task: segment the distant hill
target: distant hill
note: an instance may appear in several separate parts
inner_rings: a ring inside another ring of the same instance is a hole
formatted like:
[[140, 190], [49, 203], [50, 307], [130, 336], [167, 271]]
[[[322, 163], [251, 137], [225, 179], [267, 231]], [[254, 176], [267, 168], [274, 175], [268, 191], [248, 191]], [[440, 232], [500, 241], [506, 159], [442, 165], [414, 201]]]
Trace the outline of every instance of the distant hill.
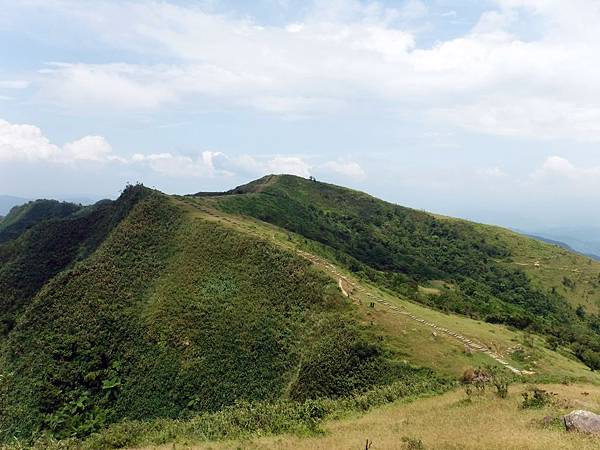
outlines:
[[0, 195], [0, 216], [4, 216], [8, 214], [9, 211], [15, 206], [26, 203], [31, 200], [29, 199], [14, 196]]
[[529, 234], [525, 232], [521, 232], [522, 235], [550, 244], [555, 245], [569, 251], [574, 252], [576, 251], [567, 244], [566, 243], [541, 236], [538, 236], [533, 234]]
[[44, 437], [92, 440], [89, 448], [136, 447], [173, 441], [173, 427], [182, 427], [198, 436], [224, 438], [235, 432], [242, 436], [257, 429], [270, 433], [317, 433], [319, 422], [329, 415], [360, 411], [402, 398], [438, 393], [450, 388], [469, 366], [489, 366], [509, 374], [547, 379], [599, 381], [586, 367], [599, 368], [598, 301], [600, 294], [600, 264], [580, 255], [502, 229], [434, 215], [383, 202], [364, 193], [299, 177], [271, 175], [224, 193], [172, 196], [137, 185], [127, 187], [119, 198], [87, 206], [41, 199], [13, 209], [0, 225], [0, 444], [17, 440], [25, 446]]
[[563, 242], [575, 251], [589, 256], [595, 259], [600, 259], [600, 227], [592, 227], [594, 226], [583, 227], [572, 226], [570, 227], [555, 227], [536, 231], [530, 233], [547, 239]]
[[17, 237], [31, 227], [45, 220], [58, 219], [68, 216], [81, 209], [80, 205], [52, 200], [36, 200], [24, 204], [20, 206], [13, 207], [0, 224], [0, 243], [13, 239]]
[[[552, 244], [565, 249], [572, 252], [579, 253], [583, 255], [594, 259], [600, 261], [600, 255], [597, 255], [576, 250], [566, 243], [542, 236], [540, 236], [523, 232], [522, 234], [528, 237], [542, 241], [547, 243]], [[581, 248], [587, 248], [585, 247], [578, 247]]]

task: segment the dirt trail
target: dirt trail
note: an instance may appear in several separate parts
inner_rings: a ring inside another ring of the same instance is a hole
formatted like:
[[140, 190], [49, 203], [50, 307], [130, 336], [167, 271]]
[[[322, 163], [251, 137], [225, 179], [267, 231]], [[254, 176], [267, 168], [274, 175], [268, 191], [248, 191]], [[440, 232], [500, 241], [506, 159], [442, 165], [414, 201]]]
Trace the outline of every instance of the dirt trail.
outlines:
[[[338, 280], [338, 286], [345, 297], [350, 297], [349, 291], [353, 293], [361, 293], [390, 310], [393, 314], [402, 315], [447, 336], [459, 341], [475, 351], [482, 352], [512, 372], [519, 375], [533, 375], [535, 372], [515, 368], [486, 346], [480, 342], [476, 342], [453, 331], [439, 326], [400, 308], [377, 296], [370, 292], [357, 282], [352, 282], [333, 265], [328, 261], [315, 255], [276, 241], [274, 234], [272, 239], [276, 244], [294, 252], [316, 265], [334, 278]], [[242, 223], [232, 216], [227, 215], [208, 207], [202, 206], [187, 199], [180, 199], [181, 202], [207, 215], [209, 219], [235, 225], [246, 232], [261, 239], [265, 239], [265, 235], [258, 232], [252, 226]]]
[[434, 323], [425, 320], [407, 311], [403, 311], [397, 306], [373, 294], [358, 284], [353, 284], [341, 273], [337, 269], [334, 265], [312, 254], [299, 250], [295, 250], [298, 254], [323, 268], [332, 275], [339, 278], [338, 284], [344, 295], [348, 296], [347, 292], [342, 288], [342, 281], [351, 287], [353, 291], [365, 294], [366, 296], [390, 309], [394, 314], [403, 315], [423, 325], [430, 327], [436, 331], [447, 335], [463, 343], [474, 350], [484, 353], [512, 372], [519, 375], [533, 375], [535, 372], [517, 369], [504, 360], [497, 354], [480, 342], [476, 342], [453, 331], [439, 326]]

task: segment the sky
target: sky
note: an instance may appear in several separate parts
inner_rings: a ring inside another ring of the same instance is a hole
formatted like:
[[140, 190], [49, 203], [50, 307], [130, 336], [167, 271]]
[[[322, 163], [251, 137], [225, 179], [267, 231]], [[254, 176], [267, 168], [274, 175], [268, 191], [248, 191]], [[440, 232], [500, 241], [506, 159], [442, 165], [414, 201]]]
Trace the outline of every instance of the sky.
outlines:
[[600, 17], [599, 0], [399, 0], [395, 1], [341, 0], [210, 0], [204, 1], [0, 0], [0, 194], [28, 197], [115, 197], [127, 183], [140, 182], [169, 193], [225, 190], [269, 173], [290, 173], [356, 188], [393, 202], [439, 213], [522, 229], [600, 224]]

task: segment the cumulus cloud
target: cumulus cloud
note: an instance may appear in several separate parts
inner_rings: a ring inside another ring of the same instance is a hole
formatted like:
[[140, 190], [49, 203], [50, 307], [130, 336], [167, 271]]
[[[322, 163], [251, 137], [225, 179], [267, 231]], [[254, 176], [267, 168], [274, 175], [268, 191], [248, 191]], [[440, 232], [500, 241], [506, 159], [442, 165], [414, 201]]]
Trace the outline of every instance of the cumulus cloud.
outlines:
[[[230, 155], [217, 151], [201, 151], [194, 155], [184, 155], [172, 152], [150, 153], [136, 153], [130, 156], [121, 155], [114, 152], [112, 146], [103, 136], [89, 135], [61, 146], [51, 143], [38, 127], [27, 124], [13, 124], [0, 119], [0, 161], [9, 162], [37, 162], [42, 161], [58, 164], [74, 165], [80, 163], [117, 163], [133, 167], [144, 166], [159, 174], [169, 177], [205, 177], [241, 175], [258, 176], [268, 173], [297, 175], [308, 178], [311, 174], [314, 167], [301, 156], [293, 155], [279, 155], [256, 157], [247, 154]], [[328, 161], [317, 165], [318, 169], [355, 178], [364, 178], [364, 172], [357, 162]]]
[[531, 180], [536, 183], [543, 184], [548, 184], [567, 183], [575, 186], [579, 186], [587, 188], [600, 185], [600, 167], [579, 167], [575, 165], [567, 159], [559, 156], [550, 156], [545, 160], [543, 164], [530, 175]]
[[227, 170], [215, 167], [215, 160], [226, 156], [220, 152], [203, 151], [197, 157], [193, 157], [170, 153], [171, 152], [145, 154], [137, 153], [132, 156], [131, 163], [145, 164], [157, 173], [168, 176], [185, 177], [208, 177], [216, 175], [230, 175], [231, 173]]
[[347, 177], [359, 180], [365, 178], [366, 176], [365, 172], [361, 166], [357, 162], [347, 161], [328, 161], [321, 165], [320, 168], [326, 171], [332, 172]]
[[45, 137], [40, 129], [32, 125], [24, 124], [12, 124], [4, 120], [0, 119], [0, 161], [18, 161], [22, 160], [29, 161], [49, 160], [60, 154], [60, 148], [53, 144]]
[[112, 147], [103, 136], [87, 136], [78, 140], [68, 143], [63, 146], [63, 157], [68, 160], [83, 161], [94, 161], [119, 160], [120, 158], [112, 154]]
[[[107, 62], [102, 64], [54, 63], [40, 71], [39, 85], [45, 97], [64, 104], [135, 110], [155, 109], [193, 101], [213, 101], [226, 107], [249, 107], [275, 114], [328, 114], [346, 110], [366, 98], [379, 105], [379, 109], [409, 111], [464, 128], [494, 134], [539, 138], [554, 137], [600, 141], [600, 93], [599, 30], [600, 12], [593, 0], [555, 1], [498, 0], [465, 35], [440, 41], [429, 47], [417, 47], [417, 33], [405, 21], [428, 17], [424, 2], [410, 0], [393, 9], [371, 1], [338, 0], [333, 2], [316, 1], [304, 16], [291, 23], [266, 26], [246, 17], [218, 14], [189, 4], [179, 5], [162, 2], [96, 2], [92, 5], [68, 1], [46, 5], [40, 2], [29, 2], [87, 27], [97, 40], [111, 47], [169, 63], [157, 64]], [[540, 23], [535, 36], [524, 34], [531, 22]]]
[[52, 143], [43, 133], [41, 129], [36, 126], [28, 124], [12, 124], [0, 118], [0, 161], [9, 162], [34, 162], [45, 161], [55, 163], [73, 163], [79, 161], [91, 161], [95, 162], [118, 161], [124, 162], [123, 158], [113, 154], [111, 145], [102, 136], [87, 136], [72, 142], [66, 143], [62, 147]]
[[267, 161], [265, 166], [268, 173], [299, 175], [297, 176], [308, 177], [310, 174], [310, 165], [306, 163], [303, 159], [298, 157], [276, 156], [276, 157]]

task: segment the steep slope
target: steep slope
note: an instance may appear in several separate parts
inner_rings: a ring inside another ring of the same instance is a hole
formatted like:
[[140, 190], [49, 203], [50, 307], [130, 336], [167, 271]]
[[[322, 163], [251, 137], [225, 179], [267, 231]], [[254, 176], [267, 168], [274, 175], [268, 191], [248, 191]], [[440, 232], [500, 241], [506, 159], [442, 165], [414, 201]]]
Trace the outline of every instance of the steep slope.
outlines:
[[[477, 225], [415, 215], [407, 209], [405, 223], [422, 221], [409, 256], [395, 262], [393, 255], [386, 264], [405, 264], [404, 274], [370, 262], [368, 248], [354, 249], [352, 240], [326, 244], [249, 216], [224, 212], [226, 202], [262, 201], [263, 196], [286, 211], [287, 228], [296, 221], [306, 235], [316, 226], [326, 231], [335, 221], [323, 227], [317, 211], [308, 227], [304, 216], [294, 216], [296, 208], [325, 208], [327, 201], [316, 199], [320, 184], [293, 178], [289, 181], [318, 189], [292, 206], [271, 193], [286, 177], [269, 177], [226, 196], [211, 194], [193, 197], [172, 197], [138, 186], [129, 186], [118, 200], [80, 209], [65, 217], [39, 221], [0, 246], [0, 298], [5, 330], [0, 337], [0, 441], [30, 440], [45, 434], [60, 438], [83, 438], [95, 432], [84, 444], [92, 449], [169, 442], [175, 430], [191, 430], [201, 438], [312, 429], [326, 416], [359, 411], [403, 397], [443, 391], [468, 367], [490, 365], [506, 374], [523, 374], [530, 379], [598, 381], [596, 377], [559, 345], [556, 352], [547, 348], [543, 340], [524, 332], [431, 309], [414, 301], [437, 306], [439, 296], [463, 295], [463, 282], [441, 256], [417, 259], [419, 241], [430, 251], [443, 251], [428, 234], [432, 227], [452, 235], [442, 238], [459, 246], [449, 257], [475, 265], [478, 259], [501, 266], [513, 264], [504, 244], [473, 244], [474, 236], [487, 238]], [[364, 200], [333, 198], [333, 204], [349, 208], [345, 215], [362, 214], [361, 201], [375, 212], [362, 218], [362, 227], [350, 231], [374, 243], [369, 218], [378, 217], [377, 202], [362, 194]], [[334, 187], [342, 198], [354, 192]], [[79, 448], [80, 440], [58, 444]], [[386, 239], [384, 228], [375, 238]], [[466, 305], [472, 297], [461, 298]]]
[[[7, 272], [5, 283], [14, 293], [12, 298], [21, 306], [11, 309], [11, 323], [0, 340], [0, 439], [27, 438], [46, 431], [58, 437], [84, 436], [120, 419], [178, 418], [204, 411], [213, 411], [241, 400], [253, 401], [300, 400], [321, 397], [334, 398], [400, 380], [428, 389], [438, 383], [432, 371], [407, 365], [385, 345], [378, 330], [362, 322], [352, 305], [343, 298], [335, 282], [311, 265], [309, 261], [263, 238], [212, 220], [183, 202], [138, 186], [128, 189], [118, 201], [56, 221], [44, 221], [0, 247], [7, 258], [0, 269]], [[73, 239], [60, 229], [85, 230], [83, 219], [99, 209], [128, 205], [113, 226]], [[71, 249], [58, 270], [38, 269], [33, 262], [14, 263], [25, 248], [42, 255], [44, 250]], [[36, 290], [24, 292], [18, 282], [30, 273], [42, 274]]]
[[66, 217], [81, 209], [81, 206], [70, 203], [63, 202], [59, 202], [55, 200], [35, 200], [22, 205], [13, 207], [8, 214], [0, 223], [0, 243], [13, 239], [17, 237], [31, 226], [44, 220], [58, 219]]
[[[292, 253], [310, 262], [313, 268], [330, 277], [330, 287], [335, 289], [335, 282], [346, 291], [345, 307], [336, 310], [336, 316], [346, 309], [384, 345], [386, 353], [409, 361], [413, 364], [431, 367], [438, 373], [458, 378], [469, 367], [494, 366], [501, 376], [511, 376], [504, 363], [521, 370], [530, 370], [525, 377], [527, 382], [546, 382], [553, 380], [568, 383], [575, 378], [583, 381], [599, 383], [600, 379], [567, 354], [558, 353], [546, 348], [542, 339], [495, 324], [487, 324], [471, 319], [432, 310], [401, 298], [360, 280], [354, 275], [318, 256], [320, 245], [277, 227], [246, 217], [224, 213], [212, 207], [213, 199], [204, 197], [178, 198], [188, 214], [200, 222], [215, 225], [214, 229], [242, 235], [248, 240]], [[431, 373], [404, 365], [404, 370], [394, 375], [392, 384], [334, 400], [326, 399], [296, 403], [269, 400], [268, 404], [239, 404], [211, 414], [194, 414], [184, 420], [126, 421], [112, 425], [83, 442], [83, 448], [101, 449], [125, 446], [137, 448], [147, 445], [151, 448], [163, 444], [180, 443], [186, 446], [202, 441], [243, 438], [245, 448], [250, 437], [290, 432], [313, 435], [324, 419], [365, 412], [372, 407], [412, 395], [432, 394], [444, 389]], [[328, 334], [329, 322], [326, 327], [318, 329], [317, 335], [324, 335], [319, 344], [304, 350], [301, 360], [306, 361], [292, 377], [308, 380], [302, 390], [320, 388], [324, 394], [331, 381], [343, 379], [340, 374], [357, 372], [356, 357], [370, 353], [364, 346], [358, 346], [352, 358], [332, 358], [346, 340], [346, 334]], [[297, 389], [288, 389], [294, 399], [302, 399]], [[377, 372], [385, 369], [380, 360], [374, 365]], [[369, 436], [369, 429], [360, 429], [360, 435]], [[455, 408], [440, 414], [460, 413]], [[469, 414], [482, 403], [476, 401]], [[509, 432], [507, 427], [496, 434]], [[310, 447], [312, 440], [303, 441]]]
[[6, 216], [10, 211], [13, 207], [27, 203], [30, 199], [25, 198], [6, 195], [0, 195], [0, 216]]
[[[212, 197], [213, 203], [225, 212], [245, 214], [282, 227], [325, 245], [333, 259], [368, 280], [414, 300], [443, 310], [457, 312], [494, 323], [503, 323], [551, 337], [552, 345], [566, 344], [591, 368], [600, 368], [600, 318], [597, 314], [583, 313], [576, 308], [584, 301], [591, 311], [595, 313], [600, 297], [600, 292], [594, 291], [582, 299], [576, 294], [562, 291], [555, 281], [523, 268], [517, 259], [524, 256], [521, 251], [537, 245], [546, 252], [559, 254], [566, 251], [516, 234], [463, 221], [441, 217], [387, 203], [360, 192], [291, 176], [269, 176], [219, 196]], [[574, 255], [566, 270], [577, 271], [584, 266], [600, 274], [600, 264], [587, 258]], [[562, 284], [570, 287], [567, 276]]]
[[0, 247], [0, 338], [5, 335], [13, 328], [16, 317], [46, 282], [78, 260], [84, 259], [95, 250], [117, 224], [128, 214], [135, 203], [147, 194], [147, 190], [139, 186], [128, 187], [118, 201], [114, 202], [107, 201], [85, 208], [70, 204], [43, 200], [30, 203], [19, 208], [14, 208], [10, 216], [6, 218], [7, 223], [0, 223], [0, 233], [6, 240]]

